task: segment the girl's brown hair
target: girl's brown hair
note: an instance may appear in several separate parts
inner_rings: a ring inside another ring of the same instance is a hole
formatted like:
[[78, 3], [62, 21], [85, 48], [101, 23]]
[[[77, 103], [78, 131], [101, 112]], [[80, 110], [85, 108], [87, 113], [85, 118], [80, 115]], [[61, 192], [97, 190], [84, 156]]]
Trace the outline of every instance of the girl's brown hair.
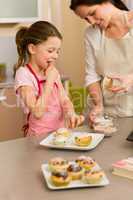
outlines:
[[18, 59], [17, 63], [15, 67], [15, 71], [21, 66], [22, 66], [26, 63], [27, 57], [28, 53], [29, 55], [28, 49], [28, 45], [32, 43], [32, 44], [36, 45], [45, 41], [50, 37], [57, 37], [60, 39], [62, 39], [62, 37], [60, 33], [55, 26], [50, 23], [46, 21], [38, 21], [34, 23], [28, 28], [29, 27], [21, 27], [17, 33], [16, 34], [16, 42], [18, 54]]

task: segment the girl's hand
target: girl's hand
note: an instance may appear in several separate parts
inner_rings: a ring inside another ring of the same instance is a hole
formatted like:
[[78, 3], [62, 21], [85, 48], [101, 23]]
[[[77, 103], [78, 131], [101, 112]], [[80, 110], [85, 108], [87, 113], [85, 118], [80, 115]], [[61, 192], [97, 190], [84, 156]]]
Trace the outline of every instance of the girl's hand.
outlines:
[[74, 113], [68, 113], [66, 116], [66, 124], [67, 128], [72, 128], [72, 129], [82, 124], [84, 120], [84, 116], [82, 115], [78, 115]]
[[45, 72], [47, 82], [53, 83], [53, 81], [54, 83], [56, 79], [57, 80], [60, 76], [58, 71], [54, 65], [52, 64], [54, 63], [50, 63], [48, 67]]
[[60, 77], [59, 73], [53, 64], [51, 63], [44, 73], [45, 73], [46, 79], [46, 84], [45, 82], [43, 90], [44, 98], [45, 105], [46, 105], [50, 104], [47, 102], [49, 102], [49, 98], [51, 98], [50, 96], [53, 89], [53, 88], [55, 81], [58, 81], [56, 80], [61, 78]]
[[130, 92], [132, 91], [133, 93], [133, 74], [130, 75], [116, 76], [109, 77], [113, 80], [116, 80], [120, 82], [118, 86], [113, 86], [110, 88], [110, 92], [111, 91], [115, 93], [123, 93]]

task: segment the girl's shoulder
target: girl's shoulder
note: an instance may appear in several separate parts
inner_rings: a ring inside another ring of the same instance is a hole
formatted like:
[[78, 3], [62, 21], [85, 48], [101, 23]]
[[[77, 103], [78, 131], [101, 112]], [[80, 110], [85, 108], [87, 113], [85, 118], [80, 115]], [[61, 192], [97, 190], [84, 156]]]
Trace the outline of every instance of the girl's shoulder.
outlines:
[[33, 77], [29, 70], [26, 66], [21, 66], [16, 70], [16, 74], [15, 77], [19, 76], [20, 77], [27, 77], [32, 78]]
[[22, 73], [27, 73], [29, 71], [26, 66], [21, 66], [16, 70], [16, 74], [20, 73], [24, 74]]
[[18, 68], [16, 72], [15, 79], [15, 90], [16, 90], [21, 86], [29, 86], [37, 88], [37, 85], [36, 80], [32, 74], [30, 72], [27, 67], [24, 67], [22, 66]]
[[37, 81], [35, 79], [34, 77], [27, 67], [25, 66], [20, 66], [17, 70], [15, 76], [15, 80], [18, 81], [27, 81], [32, 83]]

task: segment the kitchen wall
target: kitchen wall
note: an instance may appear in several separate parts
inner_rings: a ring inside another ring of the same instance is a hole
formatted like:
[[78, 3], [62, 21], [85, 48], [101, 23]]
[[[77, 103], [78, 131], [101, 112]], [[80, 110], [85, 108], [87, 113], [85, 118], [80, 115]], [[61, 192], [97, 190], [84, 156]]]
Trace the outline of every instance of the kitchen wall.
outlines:
[[62, 19], [61, 30], [63, 35], [64, 41], [63, 39], [62, 55], [60, 61], [60, 69], [65, 72], [66, 75], [71, 79], [75, 86], [76, 85], [83, 85], [84, 81], [84, 46], [83, 39], [84, 35], [85, 23], [84, 24], [82, 19], [81, 21], [69, 8], [69, 1], [65, 0], [63, 0], [62, 3], [61, 7], [62, 13]]
[[133, 8], [133, 0], [123, 0], [123, 1], [127, 6], [128, 8], [132, 10]]
[[[75, 86], [76, 85], [83, 85], [84, 79], [84, 55], [83, 38], [83, 34], [85, 26], [85, 23], [79, 19], [74, 14], [69, 8], [69, 0], [50, 0], [52, 1], [46, 0], [42, 0], [41, 3], [41, 18], [47, 20], [52, 21], [59, 29], [62, 33], [63, 37], [63, 41], [61, 55], [58, 64], [59, 69], [63, 74], [71, 79]], [[0, 36], [11, 36], [15, 37], [15, 34], [18, 28], [18, 27], [23, 24], [1, 24], [0, 27]], [[52, 9], [52, 13], [50, 13], [50, 4], [51, 2]], [[26, 25], [28, 24], [24, 24], [22, 25]]]

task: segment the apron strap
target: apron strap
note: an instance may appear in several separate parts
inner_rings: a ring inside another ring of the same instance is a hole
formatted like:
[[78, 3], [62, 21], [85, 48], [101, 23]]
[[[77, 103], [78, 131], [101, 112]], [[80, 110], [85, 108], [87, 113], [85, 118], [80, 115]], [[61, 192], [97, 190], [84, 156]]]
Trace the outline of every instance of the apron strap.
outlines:
[[33, 75], [35, 78], [37, 82], [38, 88], [38, 96], [42, 95], [41, 94], [41, 88], [39, 79], [33, 70], [30, 64], [26, 64], [26, 65], [29, 70]]

